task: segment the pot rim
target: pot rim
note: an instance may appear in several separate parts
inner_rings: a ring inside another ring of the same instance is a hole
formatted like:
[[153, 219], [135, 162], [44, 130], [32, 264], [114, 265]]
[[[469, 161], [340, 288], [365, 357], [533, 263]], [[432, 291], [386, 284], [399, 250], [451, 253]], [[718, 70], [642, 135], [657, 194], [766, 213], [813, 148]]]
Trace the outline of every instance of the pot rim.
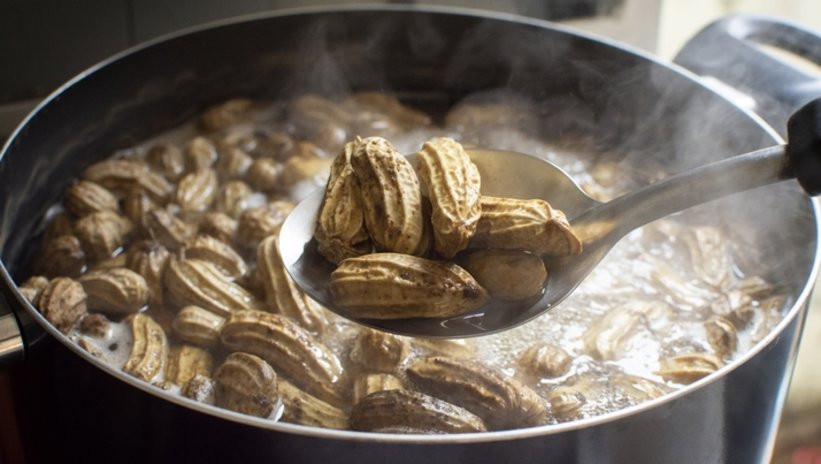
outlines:
[[[774, 341], [808, 304], [814, 282], [818, 276], [821, 238], [821, 199], [810, 198], [815, 226], [815, 249], [810, 272], [791, 306], [782, 319], [770, 333], [740, 357], [711, 374], [695, 382], [663, 396], [615, 411], [588, 418], [561, 423], [509, 430], [476, 433], [436, 435], [412, 434], [395, 434], [340, 430], [273, 421], [243, 414], [199, 402], [159, 388], [116, 369], [93, 356], [56, 329], [20, 292], [4, 263], [0, 259], [0, 278], [16, 300], [16, 308], [22, 307], [44, 330], [80, 357], [116, 378], [158, 398], [215, 417], [258, 428], [319, 438], [351, 441], [414, 444], [455, 444], [504, 441], [564, 433], [598, 426], [632, 416], [676, 400], [709, 385], [728, 374], [755, 356]], [[702, 78], [675, 63], [667, 62], [647, 52], [612, 39], [543, 20], [505, 13], [463, 7], [399, 5], [335, 5], [331, 7], [323, 6], [298, 7], [239, 16], [190, 27], [152, 39], [117, 53], [81, 72], [55, 90], [34, 108], [13, 131], [0, 151], [0, 164], [16, 138], [22, 133], [30, 120], [72, 86], [97, 71], [136, 52], [187, 35], [241, 23], [287, 16], [323, 13], [370, 12], [402, 12], [468, 16], [509, 22], [548, 29], [600, 43], [620, 50], [674, 71], [732, 105], [758, 125], [778, 144], [785, 143], [779, 134], [751, 109], [738, 105], [706, 83]]]

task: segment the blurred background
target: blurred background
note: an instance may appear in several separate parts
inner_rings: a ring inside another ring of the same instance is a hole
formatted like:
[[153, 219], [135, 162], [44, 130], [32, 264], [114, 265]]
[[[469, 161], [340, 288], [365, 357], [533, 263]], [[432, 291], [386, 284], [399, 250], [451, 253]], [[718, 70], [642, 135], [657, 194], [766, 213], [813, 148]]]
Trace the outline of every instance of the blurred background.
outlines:
[[[100, 60], [130, 46], [185, 28], [225, 18], [283, 8], [354, 3], [349, 0], [172, 0], [1, 0], [0, 5], [0, 58], [4, 64], [4, 72], [0, 73], [0, 141], [4, 139], [24, 116], [43, 98], [68, 79]], [[690, 37], [715, 19], [732, 12], [759, 13], [793, 20], [821, 32], [821, 1], [815, 0], [447, 0], [420, 2], [386, 0], [372, 3], [419, 3], [469, 7], [500, 11], [550, 20], [625, 42], [670, 61]], [[782, 420], [773, 462], [779, 464], [800, 464], [821, 463], [821, 371], [814, 361], [815, 356], [821, 355], [821, 298], [816, 297], [809, 315], [794, 379]], [[821, 69], [801, 64], [808, 70], [821, 76]]]

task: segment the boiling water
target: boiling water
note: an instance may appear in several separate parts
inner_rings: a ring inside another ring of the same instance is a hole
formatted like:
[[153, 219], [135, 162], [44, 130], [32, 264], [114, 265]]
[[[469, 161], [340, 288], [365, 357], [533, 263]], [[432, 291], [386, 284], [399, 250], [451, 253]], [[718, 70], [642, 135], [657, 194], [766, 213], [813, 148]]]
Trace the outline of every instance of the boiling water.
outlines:
[[[704, 323], [713, 313], [712, 308], [750, 276], [733, 266], [731, 241], [720, 224], [690, 224], [687, 216], [679, 215], [675, 218], [662, 220], [632, 232], [621, 241], [571, 296], [555, 309], [524, 325], [499, 334], [468, 340], [478, 359], [524, 381], [546, 397], [558, 386], [574, 388], [584, 400], [580, 408], [567, 415], [555, 415], [553, 421], [564, 421], [601, 414], [644, 401], [682, 386], [658, 374], [667, 358], [686, 353], [715, 353], [715, 348], [709, 343]], [[514, 128], [496, 128], [471, 134], [444, 128], [427, 128], [408, 131], [389, 139], [402, 153], [416, 152], [423, 142], [433, 137], [447, 135], [478, 146], [523, 152], [542, 157], [560, 166], [601, 200], [629, 188], [631, 179], [614, 180], [600, 164], [598, 154], [556, 148]], [[701, 278], [696, 271], [693, 254], [680, 239], [696, 227], [706, 227], [718, 232], [721, 241], [712, 251], [726, 254], [724, 260], [730, 267], [727, 281], [719, 288]], [[738, 344], [734, 351], [725, 355], [725, 363], [745, 352], [777, 322], [782, 306], [764, 308], [765, 299], [773, 295], [769, 291], [747, 301], [752, 318], [737, 328]], [[538, 378], [519, 362], [520, 354], [538, 342], [561, 346], [572, 358], [568, 371], [554, 378]], [[131, 347], [129, 329], [121, 322], [113, 322], [109, 334], [99, 339], [73, 331], [72, 339], [93, 345], [101, 358], [119, 370], [125, 362]], [[192, 123], [118, 152], [114, 156], [141, 157], [157, 142], [173, 143], [180, 147], [198, 132]], [[346, 360], [357, 327], [340, 320], [322, 341]], [[298, 184], [291, 193], [291, 200], [296, 202], [315, 189], [324, 186], [325, 177], [319, 176]], [[259, 113], [256, 119], [234, 130], [251, 132], [268, 124], [281, 108], [275, 105], [270, 111]], [[227, 353], [215, 352], [215, 363]], [[159, 384], [163, 378], [160, 373], [153, 381]], [[169, 334], [172, 343], [179, 342]]]

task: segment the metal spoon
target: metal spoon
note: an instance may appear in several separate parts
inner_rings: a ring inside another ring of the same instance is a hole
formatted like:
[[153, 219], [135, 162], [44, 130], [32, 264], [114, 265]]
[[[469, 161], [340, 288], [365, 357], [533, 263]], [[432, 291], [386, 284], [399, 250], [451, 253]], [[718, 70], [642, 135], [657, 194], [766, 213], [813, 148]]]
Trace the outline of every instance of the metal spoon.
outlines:
[[[560, 168], [545, 160], [520, 153], [492, 150], [468, 150], [468, 154], [481, 173], [483, 195], [519, 198], [539, 198], [564, 211], [583, 243], [584, 251], [579, 255], [547, 260], [549, 276], [546, 289], [540, 298], [522, 303], [493, 303], [469, 314], [446, 319], [356, 320], [367, 326], [403, 335], [427, 337], [464, 337], [488, 334], [508, 329], [526, 322], [553, 308], [571, 294], [574, 290], [625, 234], [652, 221], [700, 204], [735, 193], [796, 177], [809, 195], [821, 194], [821, 99], [804, 107], [791, 118], [789, 128], [790, 144], [776, 146], [733, 157], [684, 172], [605, 203], [598, 202], [585, 194], [574, 180]], [[317, 253], [313, 233], [325, 189], [319, 189], [297, 205], [283, 224], [280, 234], [280, 249], [286, 268], [297, 284], [314, 299], [333, 311], [349, 318], [343, 311], [337, 311], [328, 288], [329, 276], [335, 267]]]

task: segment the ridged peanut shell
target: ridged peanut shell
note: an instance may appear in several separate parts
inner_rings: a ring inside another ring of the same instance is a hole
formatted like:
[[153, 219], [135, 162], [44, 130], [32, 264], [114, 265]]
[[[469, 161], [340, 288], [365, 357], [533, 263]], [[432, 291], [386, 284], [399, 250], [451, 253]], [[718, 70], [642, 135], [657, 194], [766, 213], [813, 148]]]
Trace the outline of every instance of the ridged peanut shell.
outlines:
[[168, 358], [165, 375], [165, 380], [175, 385], [183, 386], [196, 375], [210, 376], [213, 366], [213, 358], [211, 353], [201, 348], [189, 345], [182, 345], [171, 348]]
[[403, 389], [402, 381], [393, 374], [377, 373], [375, 374], [366, 374], [361, 376], [354, 381], [353, 390], [353, 403], [356, 404], [364, 398], [371, 394], [379, 391]]
[[262, 206], [246, 209], [240, 216], [237, 231], [237, 244], [246, 248], [256, 248], [260, 241], [269, 236], [278, 232], [285, 219], [292, 209], [292, 204], [285, 202], [273, 202]]
[[338, 429], [348, 429], [348, 416], [343, 410], [309, 394], [287, 381], [279, 379], [279, 391], [284, 407], [281, 421], [311, 426]]
[[241, 310], [231, 314], [221, 332], [221, 340], [224, 346], [230, 350], [247, 352], [261, 357], [271, 364], [278, 373], [309, 393], [333, 405], [342, 405], [343, 368], [335, 353], [309, 332], [287, 317], [266, 312]]
[[714, 372], [723, 366], [723, 362], [715, 356], [707, 353], [686, 353], [661, 361], [661, 369], [656, 373], [667, 380], [683, 384], [690, 384]]
[[176, 201], [183, 211], [192, 211], [201, 212], [208, 209], [216, 196], [219, 187], [216, 173], [213, 169], [207, 168], [201, 168], [187, 174], [181, 178], [177, 186], [176, 195]]
[[331, 166], [329, 178], [326, 187], [325, 194], [318, 215], [315, 235], [318, 245], [318, 251], [327, 259], [337, 265], [343, 259], [362, 255], [370, 251], [370, 240], [365, 225], [359, 184], [350, 161], [358, 142], [348, 142], [342, 151], [336, 158]]
[[276, 235], [272, 235], [262, 240], [257, 249], [257, 273], [265, 291], [266, 302], [273, 311], [291, 318], [305, 328], [315, 333], [321, 332], [326, 322], [322, 308], [297, 287], [285, 268], [278, 246], [278, 240]]
[[189, 305], [180, 309], [172, 322], [172, 326], [175, 334], [181, 339], [193, 344], [210, 348], [218, 346], [220, 339], [220, 331], [225, 322], [225, 318], [203, 308], [193, 305]]
[[82, 217], [88, 214], [101, 211], [107, 211], [118, 212], [119, 206], [117, 198], [107, 189], [98, 184], [88, 181], [80, 180], [72, 185], [66, 190], [64, 200], [67, 209], [73, 214], [78, 217]]
[[144, 278], [139, 274], [127, 268], [116, 268], [89, 272], [78, 278], [88, 296], [88, 308], [110, 314], [131, 314], [140, 310], [148, 303], [149, 295], [149, 288]]
[[49, 285], [49, 280], [45, 277], [36, 275], [29, 278], [18, 286], [18, 290], [33, 304], [35, 304], [45, 288]]
[[151, 169], [160, 174], [173, 181], [178, 180], [185, 170], [185, 162], [182, 151], [176, 146], [168, 143], [160, 143], [153, 146], [148, 152], [146, 156], [146, 160]]
[[386, 140], [379, 137], [369, 137], [358, 142], [351, 158], [351, 163], [360, 187], [365, 222], [367, 230], [378, 250], [408, 254], [420, 254], [425, 252], [423, 240], [425, 218], [423, 217], [421, 192], [418, 179], [412, 165]]
[[239, 98], [234, 98], [226, 101], [220, 104], [209, 107], [200, 117], [200, 125], [205, 131], [212, 132], [226, 129], [242, 120], [253, 107], [253, 101], [249, 99]]
[[142, 225], [145, 235], [160, 243], [170, 251], [176, 251], [183, 246], [186, 241], [194, 235], [194, 228], [164, 208], [158, 208], [147, 211], [142, 218]]
[[376, 253], [344, 260], [331, 275], [330, 291], [335, 304], [355, 318], [393, 319], [417, 317], [448, 317], [460, 315], [479, 308], [489, 301], [488, 293], [465, 270], [453, 263], [429, 260], [399, 253]]
[[407, 356], [410, 350], [410, 344], [406, 338], [385, 332], [364, 328], [354, 340], [350, 355], [350, 359], [365, 371], [397, 373], [400, 364]]
[[160, 175], [148, 170], [145, 164], [139, 161], [122, 159], [111, 159], [96, 163], [88, 167], [81, 175], [83, 179], [94, 182], [112, 190], [127, 191], [135, 187], [140, 188], [150, 195], [155, 201], [162, 202], [166, 199], [173, 189], [172, 185]]
[[233, 243], [237, 234], [238, 222], [226, 214], [219, 212], [210, 212], [204, 214], [200, 221], [198, 231], [199, 233], [212, 236], [225, 243]]
[[431, 220], [436, 251], [445, 258], [451, 258], [466, 248], [477, 227], [482, 211], [480, 203], [480, 173], [471, 161], [461, 144], [450, 138], [442, 137], [432, 139], [425, 143], [418, 155], [418, 166], [419, 180], [430, 201], [432, 208]]
[[541, 257], [519, 250], [484, 249], [474, 251], [467, 255], [460, 263], [494, 298], [511, 301], [524, 300], [541, 294], [544, 289], [547, 277], [547, 270]]
[[238, 285], [230, 281], [215, 265], [206, 261], [190, 259], [183, 259], [170, 262], [164, 277], [165, 285], [172, 302], [179, 306], [196, 305], [222, 316], [226, 316], [232, 312], [244, 309], [261, 310], [265, 307], [256, 297]]
[[208, 138], [201, 136], [197, 136], [186, 142], [184, 153], [185, 163], [187, 172], [191, 173], [210, 168], [216, 161], [218, 156], [216, 147]]
[[243, 258], [229, 245], [209, 235], [199, 235], [187, 242], [182, 253], [185, 258], [207, 261], [213, 264], [228, 277], [234, 280], [242, 278], [248, 271], [248, 267]]
[[561, 376], [566, 373], [570, 366], [572, 359], [563, 349], [556, 345], [548, 343], [536, 343], [524, 351], [519, 359], [519, 364], [524, 371], [529, 375], [536, 378], [548, 378]]
[[76, 277], [86, 270], [86, 255], [79, 239], [73, 235], [60, 235], [55, 237], [46, 239], [36, 266], [39, 272], [49, 277], [55, 277], [59, 276], [70, 277]]
[[548, 412], [543, 399], [535, 392], [515, 379], [509, 378], [499, 371], [470, 360], [460, 360], [441, 357], [424, 357], [416, 360], [406, 369], [407, 376], [421, 391], [465, 408], [482, 418], [489, 428], [496, 430], [541, 425], [548, 421]]
[[199, 402], [212, 405], [216, 403], [216, 383], [212, 378], [198, 374], [191, 378], [180, 390], [181, 395]]
[[223, 363], [216, 371], [214, 377], [216, 384], [216, 405], [242, 413], [265, 418], [271, 417], [275, 412], [279, 404], [279, 395], [276, 371], [263, 359], [251, 354], [239, 352], [230, 354]]
[[401, 429], [417, 431], [419, 433], [470, 433], [487, 431], [482, 419], [463, 408], [434, 397], [421, 393], [402, 390], [384, 390], [370, 394], [358, 402], [352, 410], [350, 417], [351, 429], [365, 431], [381, 431]]
[[132, 229], [132, 224], [130, 220], [111, 211], [102, 211], [86, 215], [77, 221], [74, 227], [75, 233], [82, 244], [87, 256], [94, 260], [103, 260], [111, 257], [125, 244], [126, 240]]
[[44, 316], [59, 330], [64, 333], [68, 333], [80, 317], [87, 313], [87, 296], [81, 284], [73, 279], [64, 277], [59, 277], [51, 280], [41, 292], [37, 302], [38, 307]]
[[145, 280], [150, 293], [149, 299], [152, 305], [160, 307], [163, 303], [164, 292], [163, 277], [168, 262], [172, 258], [170, 252], [162, 245], [156, 241], [148, 240], [144, 240], [136, 242], [130, 246], [126, 256], [126, 266], [141, 275]]
[[582, 244], [562, 212], [551, 207], [546, 201], [539, 199], [528, 200], [482, 196], [481, 200], [482, 214], [475, 234], [471, 241], [471, 246], [476, 247], [506, 249], [524, 249], [540, 255], [557, 256], [575, 255], [582, 252]]
[[124, 371], [145, 381], [150, 381], [163, 370], [167, 359], [169, 348], [166, 336], [161, 326], [149, 316], [143, 313], [137, 313], [130, 317], [128, 323], [132, 336], [132, 345], [129, 357], [123, 367]]
[[215, 209], [220, 212], [224, 213], [233, 218], [238, 218], [247, 207], [247, 198], [252, 195], [253, 191], [249, 185], [242, 181], [237, 180], [233, 180], [222, 185], [217, 195], [215, 203]]

